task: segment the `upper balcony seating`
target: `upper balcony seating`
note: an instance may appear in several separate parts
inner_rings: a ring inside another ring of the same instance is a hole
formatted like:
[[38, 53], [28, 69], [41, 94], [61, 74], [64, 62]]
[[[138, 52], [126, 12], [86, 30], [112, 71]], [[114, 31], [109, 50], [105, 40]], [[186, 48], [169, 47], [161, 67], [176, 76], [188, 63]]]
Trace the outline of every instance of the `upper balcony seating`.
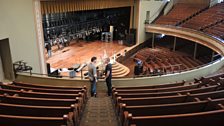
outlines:
[[[193, 29], [205, 32], [206, 33], [219, 38], [224, 39], [224, 23], [223, 25], [224, 17], [224, 13], [223, 9], [224, 7], [224, 3], [222, 2], [206, 10], [205, 11], [205, 7], [202, 6], [195, 5], [181, 4], [176, 4], [169, 14], [164, 16], [159, 17], [157, 21], [155, 22], [156, 24], [167, 25], [181, 26], [182, 27]], [[197, 6], [198, 6], [198, 10], [197, 7]]]
[[156, 24], [169, 25], [175, 25], [179, 22], [184, 20], [189, 17], [197, 13], [204, 8], [206, 7], [203, 5], [192, 4], [188, 4], [178, 3], [179, 4], [175, 4], [172, 10], [166, 15], [162, 16], [155, 22]]
[[208, 34], [218, 37], [222, 39], [224, 39], [224, 13], [223, 9], [224, 7], [224, 3], [220, 3], [210, 8], [194, 17], [187, 21], [182, 24], [181, 27], [185, 27], [193, 29], [202, 31]]
[[210, 27], [203, 30], [203, 32], [205, 32], [209, 34], [220, 38], [224, 40], [224, 18], [222, 22]]

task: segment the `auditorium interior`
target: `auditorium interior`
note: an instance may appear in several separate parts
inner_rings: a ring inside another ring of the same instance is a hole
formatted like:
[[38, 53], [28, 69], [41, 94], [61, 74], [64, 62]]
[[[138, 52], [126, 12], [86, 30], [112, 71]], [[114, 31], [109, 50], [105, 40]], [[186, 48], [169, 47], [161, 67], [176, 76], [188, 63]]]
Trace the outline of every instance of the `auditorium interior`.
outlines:
[[[0, 126], [7, 126], [108, 126], [210, 126], [224, 126], [224, 0], [0, 0]], [[91, 93], [93, 86], [90, 77], [89, 66], [92, 57], [96, 57], [96, 65], [97, 80], [95, 97]], [[105, 62], [110, 58], [112, 81], [112, 88], [108, 87], [106, 79], [107, 68]], [[113, 90], [108, 97], [108, 90]]]

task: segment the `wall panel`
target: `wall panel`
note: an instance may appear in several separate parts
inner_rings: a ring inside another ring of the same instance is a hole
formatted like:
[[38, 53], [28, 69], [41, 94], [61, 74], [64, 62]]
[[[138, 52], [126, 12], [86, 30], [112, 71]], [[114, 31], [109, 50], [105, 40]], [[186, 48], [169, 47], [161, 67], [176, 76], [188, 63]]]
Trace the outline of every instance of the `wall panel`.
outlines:
[[42, 14], [55, 13], [67, 12], [76, 11], [89, 10], [100, 9], [113, 8], [129, 6], [133, 6], [134, 4], [134, 0], [62, 0], [64, 1], [58, 0], [53, 0], [51, 1], [41, 1], [41, 8]]
[[41, 69], [39, 60], [39, 48], [37, 48], [37, 39], [35, 26], [35, 22], [33, 0], [19, 0], [19, 3], [18, 0], [1, 0], [0, 5], [0, 15], [1, 19], [0, 24], [0, 39], [3, 33], [4, 37], [9, 38], [10, 50], [11, 50], [12, 60], [14, 62], [21, 60], [24, 60], [28, 65], [32, 66], [33, 70], [33, 72], [40, 73], [41, 73]]
[[200, 4], [209, 5], [210, 1], [211, 0], [174, 0], [174, 3], [183, 3], [196, 4]]

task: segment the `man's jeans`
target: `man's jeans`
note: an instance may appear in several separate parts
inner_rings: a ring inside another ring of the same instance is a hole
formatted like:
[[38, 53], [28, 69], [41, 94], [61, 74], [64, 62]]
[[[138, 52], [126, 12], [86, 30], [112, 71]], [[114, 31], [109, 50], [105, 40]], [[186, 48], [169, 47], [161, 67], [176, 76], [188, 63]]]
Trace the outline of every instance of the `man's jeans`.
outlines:
[[92, 80], [94, 81], [90, 81], [91, 85], [91, 95], [94, 95], [96, 92], [96, 80]]

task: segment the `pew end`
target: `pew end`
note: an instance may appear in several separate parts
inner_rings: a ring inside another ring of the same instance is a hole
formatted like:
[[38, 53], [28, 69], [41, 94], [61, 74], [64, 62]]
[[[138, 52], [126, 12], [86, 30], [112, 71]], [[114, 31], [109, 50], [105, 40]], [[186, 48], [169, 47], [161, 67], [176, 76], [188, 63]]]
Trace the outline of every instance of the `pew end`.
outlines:
[[112, 95], [112, 99], [114, 103], [116, 102], [116, 98], [118, 94], [118, 92], [113, 92]]
[[127, 111], [124, 111], [124, 118], [123, 123], [122, 121], [123, 126], [129, 126], [130, 122], [132, 119], [132, 114]]

